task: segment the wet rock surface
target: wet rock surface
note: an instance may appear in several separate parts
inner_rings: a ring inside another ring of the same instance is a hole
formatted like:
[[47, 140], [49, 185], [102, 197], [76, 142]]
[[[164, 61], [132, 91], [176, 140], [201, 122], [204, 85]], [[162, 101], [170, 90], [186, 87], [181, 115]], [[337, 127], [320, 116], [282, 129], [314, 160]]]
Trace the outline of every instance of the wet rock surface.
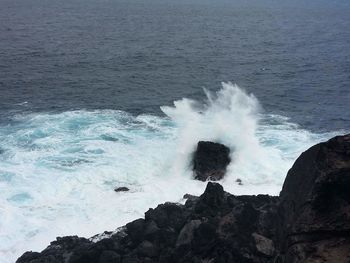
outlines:
[[227, 165], [230, 163], [230, 149], [222, 144], [212, 142], [208, 141], [199, 141], [197, 147], [193, 157], [193, 165], [194, 177], [198, 180], [205, 181], [209, 179], [215, 181], [219, 180], [223, 178], [225, 174]]
[[284, 263], [321, 263], [325, 262], [348, 263], [350, 259], [350, 206], [349, 202], [350, 176], [350, 135], [334, 137], [327, 142], [315, 145], [301, 155], [289, 171], [279, 198], [266, 195], [250, 196], [235, 196], [224, 191], [220, 184], [209, 182], [204, 193], [200, 197], [190, 196], [184, 205], [169, 203], [162, 204], [155, 208], [147, 211], [144, 218], [131, 222], [115, 234], [96, 242], [75, 236], [59, 238], [53, 242], [42, 252], [26, 252], [16, 261], [20, 263], [29, 262], [34, 263], [53, 262], [84, 263], [95, 262], [100, 263], [119, 262], [123, 263], [134, 262], [195, 262]]

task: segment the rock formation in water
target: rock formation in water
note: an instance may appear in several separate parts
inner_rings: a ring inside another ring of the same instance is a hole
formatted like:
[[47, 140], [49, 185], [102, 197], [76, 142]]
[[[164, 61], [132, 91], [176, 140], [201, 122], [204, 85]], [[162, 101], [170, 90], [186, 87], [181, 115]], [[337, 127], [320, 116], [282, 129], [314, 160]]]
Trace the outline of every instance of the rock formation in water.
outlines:
[[113, 190], [116, 192], [125, 192], [131, 190], [129, 188], [125, 187], [118, 187]]
[[194, 154], [193, 161], [193, 165], [194, 177], [198, 180], [205, 181], [209, 179], [215, 181], [222, 179], [225, 174], [227, 165], [230, 163], [230, 149], [222, 144], [206, 141], [200, 141], [197, 146], [197, 148]]
[[145, 214], [145, 218], [133, 221], [114, 234], [97, 242], [75, 236], [58, 238], [40, 253], [34, 252], [27, 252], [18, 259], [17, 263], [38, 263], [49, 262], [86, 263], [93, 262], [102, 263], [175, 262], [202, 263], [206, 262], [273, 263], [348, 263], [350, 258], [350, 135], [336, 137], [326, 142], [315, 145], [301, 155], [289, 171], [279, 197], [272, 197], [267, 195], [249, 196], [235, 196], [225, 192], [220, 184], [209, 182], [204, 193], [199, 197], [190, 196], [184, 205], [169, 203], [161, 204], [157, 208], [148, 210]]

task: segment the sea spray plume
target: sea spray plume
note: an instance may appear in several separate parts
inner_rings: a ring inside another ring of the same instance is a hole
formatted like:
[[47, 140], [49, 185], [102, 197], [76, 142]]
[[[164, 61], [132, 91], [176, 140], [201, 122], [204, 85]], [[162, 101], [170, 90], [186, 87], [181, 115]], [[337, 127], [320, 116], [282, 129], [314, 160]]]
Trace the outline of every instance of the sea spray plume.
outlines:
[[[232, 154], [231, 158], [233, 162], [228, 168], [228, 173], [234, 176], [233, 173], [237, 172], [234, 167], [236, 166], [241, 167], [244, 165], [254, 166], [254, 159], [263, 159], [265, 153], [259, 143], [256, 133], [259, 118], [258, 114], [261, 108], [258, 101], [254, 95], [248, 93], [234, 84], [229, 83], [222, 83], [222, 88], [214, 94], [204, 89], [207, 99], [203, 105], [193, 100], [185, 99], [175, 101], [173, 107], [164, 106], [160, 109], [175, 122], [179, 129], [177, 143], [177, 156], [174, 165], [174, 172], [183, 174], [183, 170], [189, 170], [191, 160], [190, 156], [193, 152], [198, 141], [203, 140], [220, 142], [230, 147]], [[253, 170], [259, 170], [258, 166]]]

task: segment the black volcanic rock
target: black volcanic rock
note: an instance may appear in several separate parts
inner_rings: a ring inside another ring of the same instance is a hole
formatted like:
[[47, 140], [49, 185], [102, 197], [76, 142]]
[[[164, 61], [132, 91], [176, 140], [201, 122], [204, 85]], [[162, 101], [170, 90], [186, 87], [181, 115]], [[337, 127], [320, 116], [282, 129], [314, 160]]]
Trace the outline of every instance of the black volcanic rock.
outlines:
[[[279, 213], [281, 218], [280, 235], [281, 253], [286, 254], [286, 262], [349, 262], [350, 258], [350, 134], [345, 136], [339, 136], [332, 139], [325, 143], [321, 143], [312, 147], [300, 156], [289, 171], [286, 178], [280, 195], [281, 203], [279, 209]], [[296, 254], [299, 256], [296, 261]]]
[[273, 241], [274, 233], [270, 228], [270, 222], [264, 218], [274, 218], [277, 212], [276, 207], [278, 198], [266, 196], [246, 196], [236, 197], [225, 192], [221, 185], [209, 182], [205, 191], [199, 198], [188, 200], [185, 205], [170, 203], [159, 205], [156, 209], [151, 209], [145, 213], [145, 219], [138, 219], [128, 224], [119, 232], [95, 243], [84, 238], [72, 237], [59, 238], [41, 253], [28, 252], [18, 259], [18, 263], [29, 262], [33, 263], [54, 262], [80, 263], [97, 262], [161, 262], [165, 263], [186, 262], [231, 262], [237, 260], [237, 262], [261, 263], [268, 262], [275, 254]]
[[129, 188], [125, 187], [118, 187], [113, 190], [116, 192], [125, 192], [131, 190]]
[[27, 252], [18, 259], [17, 263], [87, 263], [92, 262], [103, 263], [112, 262], [121, 263], [136, 262], [185, 263], [220, 262], [255, 263], [349, 263], [350, 253], [350, 135], [334, 137], [327, 142], [313, 146], [299, 157], [288, 173], [279, 198], [266, 195], [250, 196], [235, 196], [225, 192], [220, 184], [209, 182], [204, 193], [200, 197], [189, 196], [185, 204], [165, 203], [147, 211], [144, 218], [133, 221], [111, 236], [96, 242], [85, 238], [71, 237], [58, 238], [40, 253], [34, 252]]
[[198, 180], [205, 181], [209, 179], [214, 181], [222, 179], [225, 174], [227, 165], [230, 163], [230, 155], [229, 157], [230, 152], [229, 148], [222, 144], [206, 141], [199, 141], [197, 147], [193, 157], [193, 165], [194, 177]]

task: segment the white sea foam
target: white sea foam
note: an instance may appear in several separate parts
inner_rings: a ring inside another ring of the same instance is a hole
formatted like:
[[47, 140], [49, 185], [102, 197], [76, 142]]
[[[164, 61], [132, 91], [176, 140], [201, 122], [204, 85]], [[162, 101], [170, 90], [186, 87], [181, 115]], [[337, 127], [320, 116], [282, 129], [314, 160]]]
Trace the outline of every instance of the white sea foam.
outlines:
[[[183, 202], [182, 196], [186, 193], [201, 194], [206, 184], [192, 179], [191, 168], [191, 156], [198, 140], [211, 140], [223, 143], [230, 147], [233, 161], [222, 184], [226, 190], [234, 194], [256, 194], [261, 193], [278, 194], [288, 169], [299, 154], [313, 144], [331, 138], [335, 133], [315, 134], [301, 128], [281, 116], [262, 113], [257, 99], [236, 86], [225, 82], [222, 89], [215, 94], [207, 93], [207, 102], [201, 103], [188, 99], [175, 101], [173, 107], [161, 107], [166, 117], [146, 115], [133, 116], [123, 111], [102, 110], [90, 111], [74, 111], [57, 114], [27, 114], [14, 117], [13, 123], [0, 127], [0, 262], [12, 262], [26, 250], [41, 250], [57, 236], [78, 234], [87, 237], [94, 235], [105, 230], [113, 230], [131, 220], [141, 217], [147, 209], [165, 201]], [[116, 193], [112, 190], [118, 186], [127, 186], [131, 192]], [[243, 181], [243, 187], [234, 182], [237, 177]]]

